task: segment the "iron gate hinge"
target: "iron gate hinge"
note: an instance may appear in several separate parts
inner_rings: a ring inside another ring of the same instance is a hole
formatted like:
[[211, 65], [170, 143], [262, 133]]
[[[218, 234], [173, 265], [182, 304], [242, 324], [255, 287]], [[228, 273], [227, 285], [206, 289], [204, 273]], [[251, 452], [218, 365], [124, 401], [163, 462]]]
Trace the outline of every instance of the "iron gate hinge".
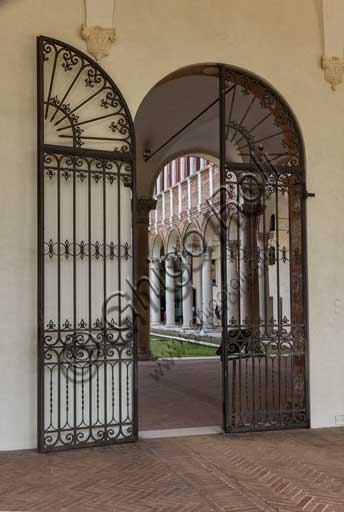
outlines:
[[315, 197], [315, 193], [311, 193], [307, 191], [305, 191], [304, 194], [304, 199], [307, 199], [311, 197]]

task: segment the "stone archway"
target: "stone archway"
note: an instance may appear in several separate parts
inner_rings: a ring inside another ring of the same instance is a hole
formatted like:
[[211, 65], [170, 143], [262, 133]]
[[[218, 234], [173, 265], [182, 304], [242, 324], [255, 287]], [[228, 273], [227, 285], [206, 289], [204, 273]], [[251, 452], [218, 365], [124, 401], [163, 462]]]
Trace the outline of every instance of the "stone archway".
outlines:
[[[304, 203], [305, 178], [303, 141], [295, 116], [283, 99], [271, 86], [251, 73], [229, 66], [208, 64], [191, 66], [171, 74], [156, 85], [144, 99], [136, 115], [135, 124], [138, 137], [138, 193], [150, 198], [153, 191], [156, 177], [167, 162], [184, 154], [203, 154], [219, 160], [220, 183], [209, 206], [212, 215], [218, 218], [221, 244], [221, 284], [222, 304], [224, 397], [226, 414], [224, 425], [226, 431], [266, 429], [308, 425], [309, 415], [305, 362], [307, 353], [306, 300], [305, 280]], [[252, 372], [247, 374], [246, 392], [251, 396], [244, 411], [237, 411], [237, 400], [242, 400], [243, 384], [237, 384], [234, 367], [228, 358], [229, 351], [237, 354], [239, 368], [246, 364], [241, 355], [242, 348], [249, 355]], [[277, 216], [277, 235], [269, 235], [264, 213], [273, 207]], [[289, 219], [284, 229], [288, 237], [281, 238], [282, 221], [280, 205], [286, 193]], [[255, 369], [258, 356], [257, 345], [263, 350], [267, 379], [263, 382], [260, 369]], [[292, 288], [281, 298], [281, 283], [288, 283], [279, 270], [286, 263]], [[235, 308], [228, 308], [228, 295], [234, 280], [240, 288], [231, 294], [237, 302]], [[271, 357], [276, 349], [278, 358], [278, 371], [270, 368]], [[233, 234], [227, 227], [228, 215], [236, 227]], [[270, 387], [278, 398], [277, 404], [268, 396]], [[288, 360], [288, 375], [282, 374], [280, 368]], [[274, 280], [275, 297], [270, 298], [272, 287], [268, 282]], [[233, 366], [233, 382], [228, 381], [229, 369]], [[257, 385], [254, 375], [257, 371], [260, 377]], [[235, 274], [235, 279], [228, 279], [227, 274]], [[290, 303], [289, 311], [284, 305], [288, 299]], [[259, 278], [259, 271], [263, 272], [264, 278]], [[263, 391], [267, 393], [266, 398], [261, 397]], [[277, 312], [269, 318], [271, 310]], [[288, 246], [282, 246], [282, 238]], [[258, 385], [257, 396], [253, 392]], [[282, 377], [287, 384], [282, 386]]]

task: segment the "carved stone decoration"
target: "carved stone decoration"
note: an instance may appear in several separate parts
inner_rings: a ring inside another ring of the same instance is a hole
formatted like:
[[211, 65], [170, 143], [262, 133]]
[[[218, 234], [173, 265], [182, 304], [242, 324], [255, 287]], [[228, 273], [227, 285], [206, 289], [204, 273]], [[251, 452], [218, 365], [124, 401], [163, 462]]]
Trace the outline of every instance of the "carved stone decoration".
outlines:
[[111, 45], [115, 40], [115, 29], [111, 28], [105, 28], [98, 26], [89, 27], [83, 24], [82, 27], [81, 34], [83, 38], [87, 43], [87, 51], [94, 57], [96, 61], [99, 61], [110, 54]]
[[325, 73], [325, 77], [326, 81], [330, 83], [332, 90], [335, 91], [337, 86], [343, 81], [344, 69], [344, 58], [336, 57], [331, 57], [323, 56], [321, 62], [321, 66]]

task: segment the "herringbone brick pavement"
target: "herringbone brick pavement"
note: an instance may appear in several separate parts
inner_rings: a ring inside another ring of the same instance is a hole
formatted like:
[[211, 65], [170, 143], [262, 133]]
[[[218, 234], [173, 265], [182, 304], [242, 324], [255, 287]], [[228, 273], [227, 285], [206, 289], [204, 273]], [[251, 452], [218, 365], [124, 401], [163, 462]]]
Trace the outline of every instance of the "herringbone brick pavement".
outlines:
[[228, 436], [220, 435], [147, 440], [133, 444], [49, 454], [39, 454], [33, 451], [0, 453], [0, 511], [111, 512], [344, 512], [344, 429], [326, 429], [321, 430], [244, 434]]

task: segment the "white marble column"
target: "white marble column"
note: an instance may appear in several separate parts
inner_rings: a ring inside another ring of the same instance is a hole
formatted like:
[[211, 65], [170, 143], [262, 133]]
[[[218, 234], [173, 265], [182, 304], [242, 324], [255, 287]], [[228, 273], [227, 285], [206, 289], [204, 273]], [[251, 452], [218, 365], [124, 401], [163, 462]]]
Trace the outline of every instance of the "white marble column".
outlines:
[[199, 325], [201, 322], [202, 298], [202, 257], [198, 256], [193, 256], [193, 285], [196, 291], [195, 297], [196, 317], [196, 323]]
[[243, 249], [240, 264], [240, 295], [241, 317], [240, 321], [242, 325], [251, 324], [252, 320], [250, 315], [251, 307], [251, 260], [252, 256], [251, 252], [250, 235], [250, 222], [248, 218], [244, 216], [242, 222], [240, 230], [240, 236]]
[[182, 299], [183, 321], [183, 328], [192, 328], [193, 313], [192, 315], [193, 295], [192, 281], [191, 262], [191, 255], [186, 252], [182, 252]]
[[161, 173], [160, 173], [157, 180], [157, 194], [158, 194], [162, 191], [161, 180], [162, 182], [162, 177]]
[[186, 157], [182, 157], [181, 160], [180, 165], [181, 173], [181, 177], [180, 175], [181, 180], [184, 180], [186, 177]]
[[209, 198], [212, 198], [213, 194], [213, 168], [211, 165], [208, 170], [209, 176]]
[[170, 192], [170, 223], [172, 223], [173, 213], [173, 190], [171, 187]]
[[173, 160], [171, 165], [172, 169], [172, 177], [171, 182], [172, 180], [171, 186], [174, 186], [176, 184], [177, 178], [177, 160]]
[[181, 217], [182, 211], [182, 187], [180, 182], [178, 185], [178, 213], [179, 217]]
[[160, 293], [160, 258], [152, 258], [150, 262], [150, 303], [151, 325], [156, 326], [161, 324], [161, 316]]
[[191, 208], [192, 204], [191, 189], [191, 180], [189, 177], [187, 180], [187, 205], [188, 213], [190, 213]]
[[175, 326], [175, 255], [169, 255], [165, 258], [166, 282], [166, 326]]
[[198, 176], [198, 205], [199, 211], [201, 210], [202, 196], [202, 176], [203, 176], [199, 171]]
[[162, 222], [164, 225], [165, 219], [165, 194], [163, 191], [161, 195], [162, 201]]
[[196, 172], [197, 171], [196, 166], [196, 157], [190, 157], [190, 175], [194, 175]]
[[237, 240], [228, 240], [227, 257], [227, 270], [228, 304], [228, 325], [235, 327], [239, 322], [239, 291], [240, 283], [239, 285], [238, 262], [238, 246], [239, 244]]
[[202, 270], [202, 308], [203, 328], [210, 328], [214, 326], [213, 319], [213, 307], [212, 284], [212, 247], [207, 247], [203, 255]]
[[168, 165], [165, 165], [164, 168], [164, 190], [167, 190], [169, 186], [168, 179]]
[[259, 314], [260, 320], [262, 324], [262, 334], [264, 334], [264, 331], [268, 329], [267, 323], [269, 322], [269, 291], [268, 268], [267, 254], [268, 246], [268, 242], [271, 236], [270, 233], [259, 233], [258, 236], [259, 258], [258, 272], [259, 276]]

